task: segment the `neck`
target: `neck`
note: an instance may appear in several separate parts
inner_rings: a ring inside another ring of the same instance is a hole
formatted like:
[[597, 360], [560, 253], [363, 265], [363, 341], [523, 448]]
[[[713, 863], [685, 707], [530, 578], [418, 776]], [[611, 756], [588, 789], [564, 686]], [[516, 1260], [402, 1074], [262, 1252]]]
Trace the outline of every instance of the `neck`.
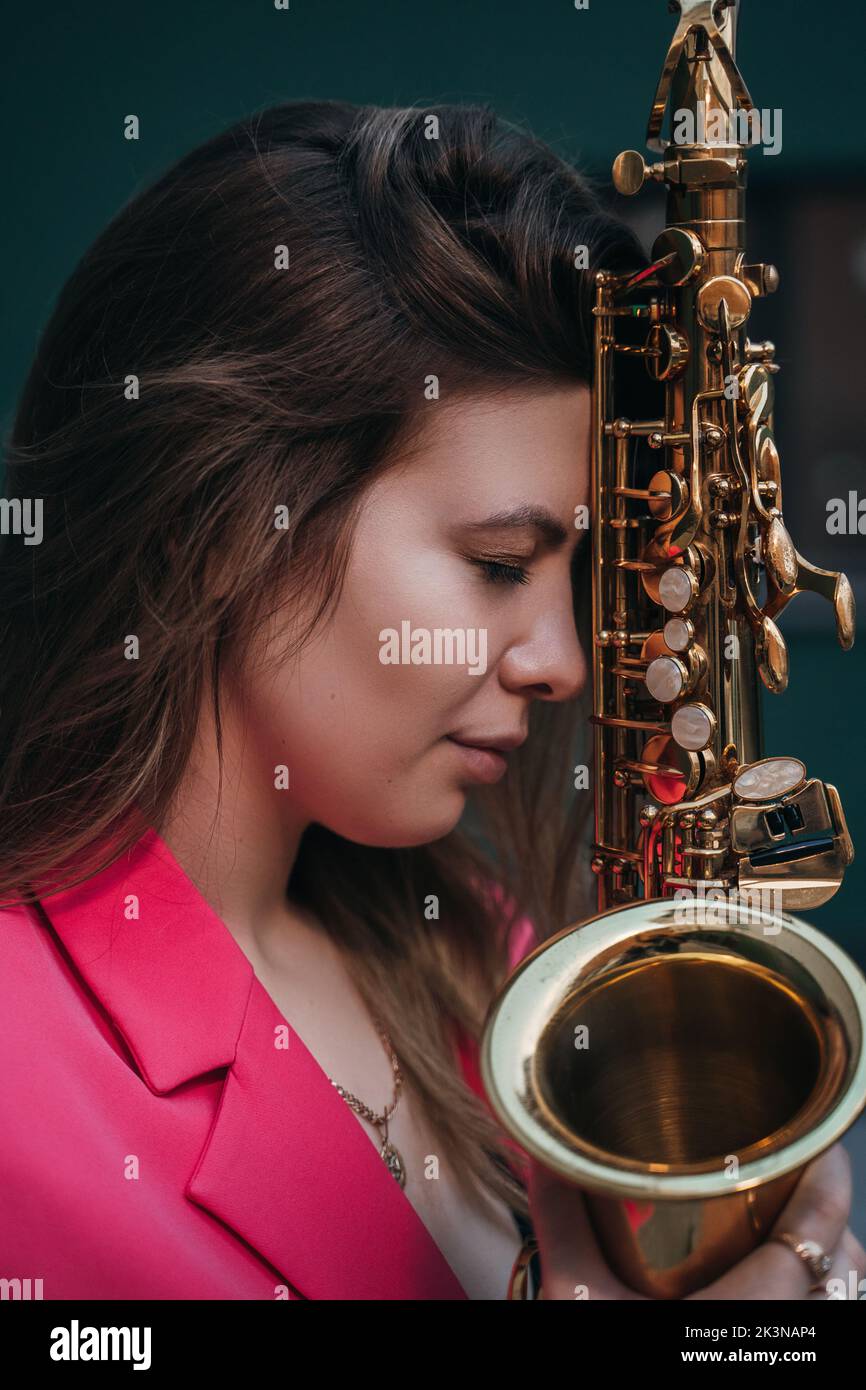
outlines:
[[230, 698], [220, 707], [223, 754], [222, 793], [218, 803], [219, 775], [215, 725], [210, 700], [204, 700], [192, 756], [164, 821], [157, 831], [182, 868], [246, 952], [263, 951], [273, 927], [296, 913], [287, 896], [287, 886], [308, 819], [289, 800], [290, 792], [276, 789], [273, 750], [264, 750]]

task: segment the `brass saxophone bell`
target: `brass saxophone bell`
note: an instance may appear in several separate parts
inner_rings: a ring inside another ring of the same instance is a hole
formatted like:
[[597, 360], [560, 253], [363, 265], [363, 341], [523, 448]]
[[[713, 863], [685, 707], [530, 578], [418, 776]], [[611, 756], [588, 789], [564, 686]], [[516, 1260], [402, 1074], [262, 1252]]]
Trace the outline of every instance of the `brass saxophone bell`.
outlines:
[[582, 1189], [597, 1238], [609, 1265], [628, 1286], [649, 1297], [677, 1299], [712, 1282], [765, 1238], [805, 1166], [846, 1132], [866, 1103], [866, 980], [848, 956], [805, 923], [742, 903], [695, 898], [682, 897], [620, 908], [558, 933], [521, 962], [491, 1006], [483, 1035], [480, 1072], [494, 1112], [528, 1155]]

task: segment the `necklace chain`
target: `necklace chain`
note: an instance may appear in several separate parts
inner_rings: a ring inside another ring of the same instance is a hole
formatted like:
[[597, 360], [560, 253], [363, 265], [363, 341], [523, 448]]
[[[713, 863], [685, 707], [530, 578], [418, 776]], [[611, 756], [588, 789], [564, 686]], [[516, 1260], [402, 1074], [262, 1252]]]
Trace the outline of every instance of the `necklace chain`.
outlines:
[[377, 1115], [373, 1110], [357, 1097], [331, 1078], [329, 1080], [341, 1097], [353, 1111], [367, 1120], [379, 1129], [382, 1142], [380, 1156], [402, 1189], [405, 1185], [406, 1171], [402, 1157], [388, 1138], [388, 1122], [398, 1103], [403, 1082], [403, 1078], [397, 1057], [389, 1036], [377, 1018], [376, 1026], [388, 1052], [394, 1077], [394, 1098], [381, 1115]]

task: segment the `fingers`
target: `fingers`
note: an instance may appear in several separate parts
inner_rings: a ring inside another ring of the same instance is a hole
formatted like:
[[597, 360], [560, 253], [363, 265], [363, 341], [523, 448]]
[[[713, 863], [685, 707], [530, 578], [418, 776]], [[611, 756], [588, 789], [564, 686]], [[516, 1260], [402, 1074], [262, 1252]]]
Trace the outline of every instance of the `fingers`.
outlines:
[[[847, 1153], [839, 1142], [808, 1164], [769, 1234], [789, 1233], [797, 1240], [812, 1240], [834, 1260], [821, 1290], [812, 1293], [813, 1278], [805, 1260], [785, 1244], [769, 1238], [716, 1281], [691, 1295], [690, 1299], [755, 1300], [857, 1297], [861, 1280], [866, 1287], [866, 1250], [846, 1227], [851, 1201], [851, 1164]], [[580, 1190], [531, 1160], [528, 1172], [528, 1189], [531, 1213], [540, 1248], [545, 1299], [571, 1300], [583, 1297], [623, 1300], [645, 1299], [622, 1284], [608, 1266], [600, 1250]]]
[[[836, 1144], [808, 1166], [770, 1234], [787, 1231], [798, 1239], [815, 1241], [828, 1254], [835, 1258], [846, 1229], [851, 1202], [851, 1166], [848, 1154], [841, 1144]], [[813, 1280], [805, 1261], [781, 1244], [772, 1241], [769, 1248], [771, 1252], [789, 1256], [789, 1263], [796, 1262], [800, 1270], [789, 1270], [784, 1277], [791, 1292], [774, 1295], [781, 1297], [807, 1297]], [[798, 1283], [792, 1281], [797, 1275], [802, 1293], [797, 1293]]]
[[629, 1289], [618, 1280], [606, 1263], [597, 1243], [580, 1190], [557, 1176], [533, 1160], [529, 1160], [528, 1191], [531, 1214], [540, 1249], [542, 1280], [545, 1300], [573, 1300], [588, 1296], [601, 1299], [636, 1300], [644, 1297]]
[[866, 1286], [866, 1251], [850, 1230], [846, 1229], [834, 1258], [832, 1267], [819, 1290], [809, 1292], [806, 1301], [836, 1299], [857, 1300], [861, 1293], [861, 1286]]
[[858, 1268], [866, 1269], [866, 1249], [849, 1228], [845, 1230], [843, 1237], [843, 1246], [851, 1256]]
[[[847, 1152], [838, 1142], [808, 1165], [769, 1234], [787, 1232], [797, 1239], [815, 1241], [828, 1255], [835, 1256], [845, 1231], [851, 1202], [851, 1169]], [[761, 1300], [774, 1299], [801, 1300], [807, 1298], [813, 1280], [806, 1262], [789, 1247], [774, 1240], [768, 1239], [715, 1282], [690, 1297], [701, 1298]]]

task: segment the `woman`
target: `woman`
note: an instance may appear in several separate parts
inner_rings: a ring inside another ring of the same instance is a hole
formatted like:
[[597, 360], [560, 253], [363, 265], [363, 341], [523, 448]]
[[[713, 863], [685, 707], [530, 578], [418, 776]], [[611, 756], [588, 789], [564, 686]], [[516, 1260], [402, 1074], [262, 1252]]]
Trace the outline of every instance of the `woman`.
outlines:
[[[493, 991], [530, 944], [573, 918], [580, 806], [568, 797], [588, 667], [575, 622], [587, 590], [575, 517], [587, 499], [592, 272], [643, 261], [633, 234], [603, 211], [589, 185], [552, 153], [482, 108], [384, 109], [293, 102], [262, 113], [197, 149], [123, 209], [89, 251], [63, 290], [23, 392], [8, 451], [7, 497], [43, 499], [42, 544], [4, 537], [0, 879], [4, 1010], [9, 1020], [2, 1153], [4, 1275], [44, 1278], [44, 1298], [502, 1298], [530, 1216], [540, 1241], [545, 1297], [631, 1297], [602, 1264], [578, 1194], [538, 1172], [500, 1132], [478, 1091], [476, 1040]], [[847, 1159], [839, 1146], [809, 1168], [781, 1223], [821, 1242], [842, 1269], [865, 1263], [845, 1224], [851, 1195]], [[700, 1296], [804, 1298], [809, 1272], [791, 1251], [776, 1243], [755, 1253]]]

